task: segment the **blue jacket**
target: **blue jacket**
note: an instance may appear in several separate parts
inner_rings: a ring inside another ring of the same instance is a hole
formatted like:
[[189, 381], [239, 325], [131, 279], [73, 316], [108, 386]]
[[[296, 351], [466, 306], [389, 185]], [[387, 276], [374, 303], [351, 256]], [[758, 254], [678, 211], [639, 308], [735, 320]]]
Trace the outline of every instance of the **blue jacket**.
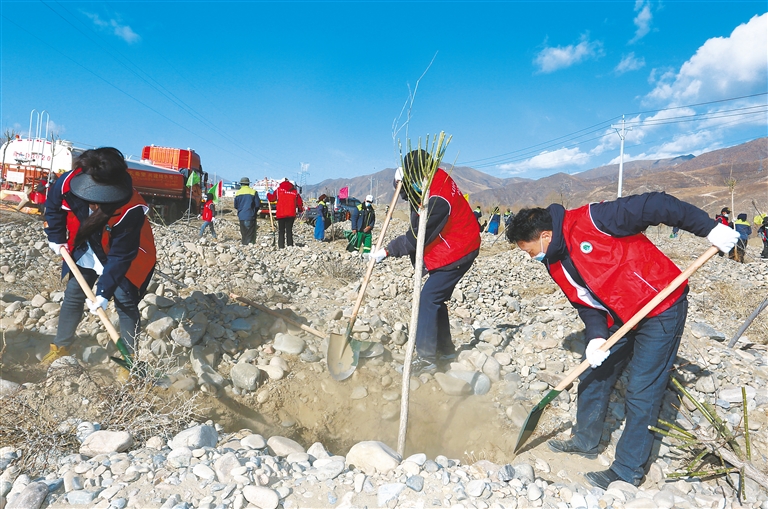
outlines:
[[353, 209], [350, 220], [352, 230], [362, 231], [365, 227], [369, 226], [373, 228], [375, 224], [375, 213], [373, 206], [365, 207], [362, 203]]
[[[130, 291], [131, 284], [125, 276], [138, 253], [140, 246], [141, 232], [145, 219], [144, 211], [138, 207], [128, 212], [120, 223], [111, 230], [112, 243], [107, 256], [102, 246], [102, 231], [97, 231], [90, 235], [86, 242], [76, 247], [71, 254], [75, 262], [86, 253], [89, 246], [103, 265], [103, 272], [98, 280], [96, 294], [110, 299], [118, 286]], [[70, 193], [62, 193], [62, 187], [71, 171], [58, 178], [47, 194], [45, 216], [47, 225], [45, 231], [49, 241], [60, 244], [66, 244], [70, 235], [77, 232], [68, 232], [67, 224], [68, 212], [63, 206], [63, 200], [80, 223], [89, 217], [90, 212], [88, 203]], [[70, 270], [65, 262], [62, 267], [62, 279]]]
[[[652, 226], [663, 224], [677, 227], [701, 237], [707, 236], [716, 225], [716, 221], [708, 217], [707, 213], [690, 204], [665, 193], [654, 192], [640, 195], [627, 196], [613, 201], [597, 203], [591, 206], [591, 217], [594, 224], [600, 231], [615, 237], [625, 237], [637, 234]], [[546, 252], [545, 263], [561, 262], [563, 268], [579, 286], [586, 286], [583, 279], [574, 266], [562, 235], [563, 220], [565, 215], [565, 210], [560, 204], [552, 204], [547, 208], [553, 220], [553, 238]], [[609, 338], [605, 312], [592, 307], [574, 304], [585, 326], [587, 341], [598, 337]], [[685, 298], [687, 292], [680, 298]], [[616, 324], [621, 322], [616, 318]]]
[[237, 210], [238, 218], [241, 221], [247, 221], [254, 220], [258, 211], [260, 208], [260, 200], [256, 191], [248, 186], [243, 185], [237, 192], [235, 196], [234, 205]]
[[750, 224], [742, 220], [737, 219], [735, 222], [735, 229], [740, 235], [740, 239], [746, 242], [751, 234], [752, 234], [752, 230]]

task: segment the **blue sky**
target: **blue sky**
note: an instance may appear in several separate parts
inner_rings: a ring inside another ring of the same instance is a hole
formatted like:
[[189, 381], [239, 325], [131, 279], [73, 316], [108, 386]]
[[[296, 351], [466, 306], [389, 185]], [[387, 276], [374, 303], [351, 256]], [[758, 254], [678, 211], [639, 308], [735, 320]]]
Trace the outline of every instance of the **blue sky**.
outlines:
[[47, 110], [59, 136], [83, 147], [111, 145], [137, 157], [145, 144], [196, 149], [207, 172], [228, 178], [296, 177], [302, 162], [310, 164], [308, 182], [371, 173], [397, 164], [392, 127], [418, 78], [435, 58], [419, 85], [407, 134], [413, 138], [444, 131], [454, 136], [445, 159], [498, 176], [537, 178], [560, 171], [577, 172], [619, 160], [619, 137], [611, 126], [627, 120], [625, 160], [694, 155], [768, 135], [768, 16], [765, 1], [449, 2], [127, 2], [5, 1], [0, 3], [2, 30], [1, 120], [3, 130], [12, 128], [27, 134], [31, 109]]

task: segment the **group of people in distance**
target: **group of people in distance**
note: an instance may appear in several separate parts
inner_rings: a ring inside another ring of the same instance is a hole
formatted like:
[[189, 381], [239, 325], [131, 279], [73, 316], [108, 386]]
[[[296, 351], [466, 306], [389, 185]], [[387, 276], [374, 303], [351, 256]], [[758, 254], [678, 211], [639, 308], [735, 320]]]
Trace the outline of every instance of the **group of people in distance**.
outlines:
[[[715, 216], [715, 220], [724, 225], [734, 229], [739, 235], [739, 239], [735, 247], [728, 254], [731, 259], [741, 263], [745, 263], [746, 252], [749, 238], [753, 231], [751, 226], [747, 220], [747, 213], [740, 213], [735, 221], [731, 221], [731, 211], [729, 207], [724, 207], [719, 214]], [[757, 230], [758, 238], [763, 242], [763, 249], [761, 253], [761, 259], [768, 259], [768, 236], [766, 235], [768, 227], [768, 214], [758, 212], [758, 213], [753, 219], [753, 223]], [[723, 252], [719, 254], [723, 257]]]
[[[615, 381], [627, 366], [630, 370], [626, 391], [626, 425], [616, 447], [615, 459], [607, 470], [586, 473], [588, 482], [603, 489], [618, 479], [638, 486], [644, 474], [655, 436], [647, 427], [656, 422], [665, 390], [679, 346], [687, 314], [687, 283], [674, 291], [627, 335], [607, 350], [601, 348], [614, 332], [681, 273], [680, 269], [642, 233], [648, 227], [665, 223], [706, 239], [724, 253], [730, 252], [741, 238], [739, 233], [720, 221], [711, 220], [705, 212], [668, 194], [653, 192], [566, 210], [558, 204], [519, 210], [506, 224], [506, 239], [542, 264], [575, 308], [584, 324], [585, 356], [590, 365], [578, 385], [577, 421], [569, 439], [548, 441], [551, 450], [594, 458], [599, 451], [608, 405]], [[139, 318], [138, 305], [155, 266], [155, 248], [145, 202], [133, 188], [121, 153], [112, 147], [89, 150], [76, 159], [74, 170], [63, 175], [53, 186], [46, 203], [47, 235], [51, 249], [58, 255], [63, 250], [70, 252], [89, 284], [96, 284], [96, 301], [88, 300], [71, 277], [67, 285], [57, 334], [44, 363], [68, 354], [85, 305], [94, 314], [114, 297], [123, 336], [133, 349]], [[451, 335], [447, 303], [456, 285], [472, 266], [480, 251], [480, 227], [470, 206], [449, 173], [439, 168], [430, 183], [424, 261], [427, 278], [422, 287], [412, 376], [436, 372], [441, 364], [457, 355]], [[415, 257], [424, 172], [434, 166], [430, 154], [421, 149], [406, 154], [394, 180], [403, 183], [401, 197], [410, 207], [410, 224], [405, 232], [368, 256], [378, 264], [390, 257]], [[277, 198], [281, 248], [292, 243], [291, 225], [303, 205], [292, 184], [286, 180], [271, 195]], [[244, 245], [253, 241], [256, 204], [249, 180], [243, 179], [235, 201]], [[374, 225], [375, 215], [368, 224], [363, 213], [363, 223], [356, 222], [357, 234]]]

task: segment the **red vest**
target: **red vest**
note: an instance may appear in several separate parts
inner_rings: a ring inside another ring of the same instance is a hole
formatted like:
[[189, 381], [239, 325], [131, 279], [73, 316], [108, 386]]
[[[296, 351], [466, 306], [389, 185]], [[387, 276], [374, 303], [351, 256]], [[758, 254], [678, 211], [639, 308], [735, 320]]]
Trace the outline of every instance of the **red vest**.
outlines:
[[[156, 262], [156, 251], [153, 234], [150, 223], [145, 216], [141, 231], [139, 247], [137, 256], [131, 264], [125, 276], [132, 284], [138, 288], [142, 288], [147, 278], [154, 267]], [[102, 234], [102, 247], [105, 253], [108, 255], [111, 243], [111, 229], [120, 223], [128, 212], [137, 207], [142, 207], [145, 214], [148, 209], [146, 202], [134, 188], [133, 194], [129, 202], [117, 210], [110, 219], [107, 226]]]
[[[562, 228], [562, 233], [571, 261], [588, 288], [581, 287], [570, 277], [559, 262], [548, 265], [550, 274], [571, 301], [599, 309], [610, 310], [625, 323], [681, 273], [680, 269], [643, 234], [638, 234], [627, 237], [614, 237], [599, 230], [593, 222], [590, 213], [590, 205], [572, 210], [566, 210]], [[657, 306], [648, 316], [656, 316], [671, 307], [687, 289], [687, 283], [682, 285]], [[611, 326], [613, 321], [609, 314], [608, 325]]]
[[[152, 230], [149, 221], [145, 218], [141, 229], [139, 249], [137, 256], [133, 261], [125, 275], [128, 280], [138, 288], [142, 288], [148, 276], [156, 264], [156, 252]], [[114, 215], [110, 219], [101, 236], [103, 251], [108, 255], [111, 244], [111, 229], [122, 221], [125, 215], [135, 207], [142, 207], [145, 214], [149, 206], [134, 188], [133, 194], [128, 203], [116, 210]], [[68, 211], [66, 223], [68, 234], [68, 248], [70, 252], [74, 252], [74, 242], [81, 223], [64, 198], [62, 202], [62, 208]], [[70, 191], [70, 179], [83, 171], [79, 168], [69, 174], [62, 187], [62, 194]]]
[[213, 218], [213, 213], [211, 209], [211, 205], [213, 205], [213, 201], [206, 201], [203, 206], [202, 215], [202, 220], [206, 222], [210, 222]]
[[442, 169], [438, 169], [431, 183], [429, 193], [430, 197], [437, 196], [444, 198], [450, 206], [449, 219], [436, 239], [429, 244], [425, 246], [424, 262], [426, 269], [430, 271], [444, 267], [456, 262], [480, 248], [480, 233], [479, 226], [469, 204], [452, 178]]

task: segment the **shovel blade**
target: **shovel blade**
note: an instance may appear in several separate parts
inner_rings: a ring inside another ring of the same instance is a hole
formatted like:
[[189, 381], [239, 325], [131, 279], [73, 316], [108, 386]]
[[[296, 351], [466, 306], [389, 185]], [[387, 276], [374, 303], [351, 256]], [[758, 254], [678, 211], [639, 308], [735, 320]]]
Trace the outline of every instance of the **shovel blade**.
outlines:
[[340, 334], [331, 333], [328, 344], [328, 348], [326, 356], [327, 365], [329, 373], [334, 380], [340, 381], [345, 379], [352, 375], [358, 364], [360, 348], [360, 342], [352, 339]]
[[517, 454], [518, 452], [533, 433], [536, 428], [544, 410], [552, 400], [553, 400], [562, 392], [558, 390], [551, 390], [530, 412], [523, 424], [516, 444], [514, 449], [514, 453]]

